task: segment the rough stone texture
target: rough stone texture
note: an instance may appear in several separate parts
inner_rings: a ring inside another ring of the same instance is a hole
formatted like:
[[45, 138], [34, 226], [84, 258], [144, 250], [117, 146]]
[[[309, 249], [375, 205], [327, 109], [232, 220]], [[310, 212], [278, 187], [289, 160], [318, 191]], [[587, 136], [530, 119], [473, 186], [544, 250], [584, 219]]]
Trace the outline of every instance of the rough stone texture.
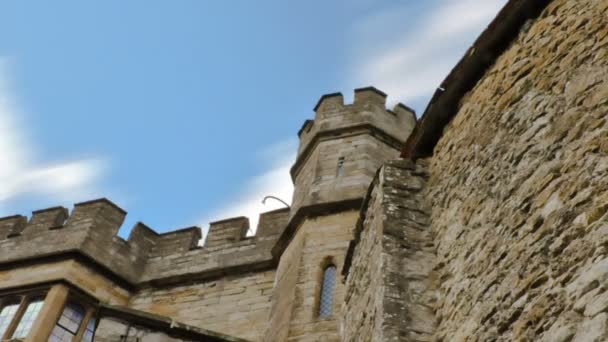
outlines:
[[208, 235], [205, 244], [206, 247], [213, 247], [229, 245], [235, 242], [245, 239], [249, 226], [249, 220], [245, 217], [235, 218], [211, 223], [210, 226]]
[[136, 309], [172, 318], [180, 322], [241, 338], [253, 341], [260, 341], [268, 323], [275, 271], [269, 271], [223, 277], [217, 280], [161, 289], [152, 288], [143, 290], [134, 295], [128, 306]]
[[554, 0], [536, 21], [527, 24], [511, 47], [498, 59], [485, 76], [461, 102], [461, 108], [436, 147], [430, 168], [430, 198], [432, 202], [432, 226], [436, 245], [441, 285], [435, 313], [439, 321], [436, 338], [441, 341], [602, 341], [608, 340], [606, 294], [608, 275], [608, 124], [608, 2], [604, 0]]
[[289, 325], [291, 321], [292, 313], [292, 307], [295, 300], [295, 291], [298, 278], [301, 255], [304, 241], [303, 234], [297, 234], [282, 254], [277, 270], [271, 303], [271, 310], [269, 316], [269, 322], [263, 340], [267, 342], [280, 341], [285, 341], [289, 333]]
[[[248, 219], [239, 218], [213, 223], [207, 237], [207, 243], [201, 248], [189, 248], [179, 251], [174, 248], [171, 243], [167, 249], [160, 249], [166, 252], [153, 254], [148, 258], [140, 282], [158, 282], [158, 279], [173, 278], [177, 284], [183, 279], [192, 279], [200, 276], [215, 277], [224, 275], [227, 269], [233, 268], [248, 271], [267, 268], [271, 267], [273, 262], [270, 251], [285, 226], [289, 214], [288, 210], [281, 209], [267, 213], [261, 215], [256, 235], [252, 237], [246, 237], [241, 233], [249, 229]], [[190, 244], [190, 238], [180, 240]]]
[[[126, 212], [105, 199], [77, 204], [70, 216], [63, 207], [34, 212], [32, 218], [14, 216], [0, 219], [0, 290], [15, 291], [65, 281], [99, 302], [117, 303], [165, 316], [151, 319], [166, 328], [161, 331], [133, 316], [102, 320], [97, 341], [119, 338], [117, 332], [133, 327], [134, 339], [168, 341], [181, 338], [168, 332], [176, 326], [186, 335], [189, 328], [177, 321], [254, 340], [277, 341], [564, 341], [608, 341], [608, 0], [553, 0], [538, 19], [524, 25], [519, 35], [468, 94], [460, 100], [460, 109], [436, 146], [431, 161], [392, 161], [384, 165], [370, 189], [378, 167], [395, 156], [414, 125], [413, 113], [402, 105], [386, 111], [384, 94], [372, 88], [357, 90], [353, 105], [345, 105], [340, 95], [323, 96], [316, 108], [315, 121], [307, 121], [300, 133], [301, 145], [292, 171], [295, 187], [292, 209], [263, 214], [256, 237], [247, 237], [248, 220], [236, 218], [213, 223], [205, 245], [199, 247], [200, 229], [194, 227], [160, 235], [140, 222], [127, 241], [116, 236]], [[346, 285], [339, 278], [334, 293], [334, 314], [325, 320], [317, 317], [323, 268], [331, 262], [348, 275]], [[531, 0], [511, 0], [510, 6], [524, 8]], [[354, 210], [369, 189], [362, 212]]]
[[[296, 213], [299, 208], [311, 205], [357, 198], [361, 198], [372, 180], [375, 173], [384, 161], [397, 158], [400, 153], [397, 149], [370, 135], [365, 130], [357, 133], [349, 132], [340, 136], [318, 142], [314, 151], [310, 152], [308, 159], [295, 178], [295, 190], [292, 203], [292, 214]], [[344, 158], [341, 175], [339, 175], [338, 166], [339, 158]]]
[[[308, 121], [301, 134], [301, 148], [292, 172], [295, 182], [293, 207], [262, 214], [256, 236], [246, 236], [250, 226], [247, 218], [239, 217], [211, 223], [205, 244], [199, 247], [200, 229], [193, 227], [160, 234], [142, 223], [136, 224], [127, 241], [116, 235], [127, 213], [106, 199], [77, 204], [70, 216], [65, 208], [58, 207], [35, 212], [29, 222], [22, 216], [0, 218], [0, 267], [9, 271], [0, 274], [0, 289], [65, 281], [99, 301], [119, 304], [198, 327], [256, 341], [299, 341], [340, 340], [339, 313], [344, 291], [344, 284], [338, 278], [334, 290], [333, 315], [322, 319], [318, 316], [322, 274], [325, 267], [331, 263], [341, 270], [358, 215], [357, 209], [378, 167], [386, 160], [394, 158], [415, 124], [414, 113], [403, 105], [397, 105], [392, 112], [384, 107], [386, 95], [373, 88], [355, 90], [355, 102], [351, 105], [337, 104], [337, 96], [323, 97], [316, 109], [315, 122]], [[143, 329], [137, 338], [166, 338]], [[284, 254], [273, 252], [288, 247]], [[36, 274], [29, 279], [25, 276], [32, 272]]]
[[[340, 305], [343, 299], [344, 287], [339, 273], [342, 269], [348, 244], [353, 236], [353, 230], [358, 214], [356, 210], [343, 213], [306, 220], [299, 229], [298, 234], [303, 239], [303, 243], [298, 268], [298, 275], [295, 288], [295, 293], [289, 328], [288, 341], [335, 341], [340, 339], [339, 328], [339, 317]], [[329, 263], [336, 266], [338, 273], [334, 290], [333, 309], [332, 316], [325, 318], [320, 318], [318, 314], [323, 270]]]
[[[354, 104], [344, 105], [341, 94], [324, 95], [315, 108], [316, 114], [314, 121], [307, 121], [300, 132], [300, 146], [296, 162], [291, 171], [295, 186], [288, 226], [281, 237], [286, 246], [280, 255], [269, 323], [264, 341], [336, 341], [340, 339], [339, 322], [339, 310], [344, 293], [344, 284], [339, 280], [334, 290], [333, 315], [321, 319], [318, 314], [323, 269], [331, 263], [341, 270], [358, 215], [356, 208], [346, 206], [340, 207], [339, 203], [361, 201], [378, 168], [387, 160], [397, 157], [401, 145], [412, 131], [415, 121], [414, 113], [402, 105], [397, 105], [393, 111], [385, 110], [386, 95], [374, 88], [356, 89]], [[301, 212], [309, 212], [300, 217]], [[321, 210], [308, 210], [314, 207]]]
[[[307, 122], [300, 132], [300, 142], [297, 160], [291, 172], [294, 179], [295, 189], [292, 204], [292, 216], [299, 208], [309, 205], [362, 197], [370, 183], [376, 171], [384, 161], [396, 158], [399, 153], [398, 149], [411, 133], [416, 122], [414, 113], [402, 105], [396, 105], [393, 111], [385, 109], [386, 95], [373, 88], [356, 89], [354, 104], [344, 105], [341, 93], [322, 97], [317, 106], [315, 120]], [[337, 167], [339, 158], [343, 158], [342, 170], [338, 172]]]
[[397, 160], [386, 163], [379, 172], [370, 189], [358, 222], [356, 237], [350, 247], [347, 275], [346, 294], [342, 310], [342, 341], [430, 341], [434, 330], [434, 323], [433, 307], [435, 300], [434, 278], [432, 269], [435, 264], [435, 254], [429, 224], [429, 209], [424, 189], [428, 175], [424, 167], [405, 160]]
[[[198, 243], [201, 236], [200, 228], [195, 227], [159, 234], [140, 222], [134, 227], [128, 240], [124, 240], [116, 235], [125, 217], [126, 213], [108, 200], [104, 199], [78, 204], [68, 218], [66, 208], [53, 208], [35, 212], [29, 222], [22, 216], [14, 216], [0, 219], [0, 250], [0, 264], [9, 264], [25, 260], [39, 259], [75, 253], [94, 261], [100, 266], [122, 278], [129, 284], [134, 286], [144, 283], [157, 282], [172, 278], [216, 277], [225, 273], [227, 269], [248, 267], [252, 269], [266, 267], [272, 263], [271, 249], [285, 225], [289, 212], [285, 210], [278, 210], [262, 214], [256, 236], [227, 239], [223, 231], [218, 231], [214, 225], [208, 235], [209, 246], [198, 247]], [[247, 221], [240, 227], [246, 231], [249, 227]]]
[[299, 229], [280, 261], [277, 273], [278, 277], [272, 299], [273, 305], [271, 313], [271, 319], [264, 341], [336, 341], [340, 339], [339, 330], [339, 313], [344, 291], [344, 287], [338, 275], [334, 290], [333, 313], [330, 317], [320, 318], [318, 314], [322, 275], [326, 265], [333, 264], [340, 271], [342, 267], [348, 244], [352, 237], [353, 228], [357, 217], [357, 211], [349, 211], [343, 213], [306, 220]]
[[6, 289], [33, 286], [37, 284], [54, 283], [52, 282], [64, 281], [70, 284], [91, 296], [105, 303], [125, 305], [127, 304], [131, 295], [130, 291], [116, 284], [116, 283], [100, 274], [95, 270], [79, 262], [72, 260], [65, 260], [56, 262], [34, 265], [6, 270], [0, 270], [0, 289]]
[[396, 139], [403, 142], [407, 139], [416, 122], [414, 112], [401, 104], [396, 105], [392, 111], [386, 109], [386, 95], [373, 87], [354, 90], [354, 104], [344, 104], [342, 93], [324, 95], [315, 108], [315, 120], [306, 122], [299, 134], [301, 143], [298, 150], [298, 158], [306, 150], [310, 148], [311, 143], [319, 134], [346, 128], [350, 128], [367, 124], [377, 127]]
[[[240, 232], [248, 229], [248, 221], [239, 219], [212, 224], [207, 246], [199, 247], [200, 229], [195, 227], [159, 234], [141, 223], [137, 224], [127, 241], [115, 236], [126, 213], [107, 200], [99, 200], [76, 205], [74, 212], [68, 217], [66, 208], [53, 208], [35, 212], [29, 222], [22, 215], [0, 219], [0, 235], [5, 237], [0, 243], [0, 264], [5, 266], [0, 271], [0, 290], [59, 281], [65, 281], [104, 303], [128, 305], [179, 320], [203, 328], [209, 328], [258, 341], [266, 328], [275, 273], [270, 251], [286, 224], [290, 211], [283, 209], [261, 214], [256, 236], [246, 237]], [[226, 233], [236, 221], [239, 231], [232, 239]], [[19, 265], [20, 261], [30, 259], [30, 265]]]
[[[130, 262], [132, 256], [125, 241], [114, 236], [124, 219], [125, 212], [106, 200], [77, 204], [72, 214], [65, 223], [57, 219], [45, 220], [38, 220], [42, 215], [35, 212], [30, 222], [17, 232], [13, 227], [12, 234], [0, 233], [0, 236], [6, 237], [0, 241], [0, 263], [4, 264], [26, 259], [38, 258], [55, 254], [64, 253], [68, 251], [81, 250], [82, 254], [98, 260], [101, 265], [118, 273], [124, 274], [126, 278], [132, 280], [140, 274], [140, 270], [134, 267], [134, 263]], [[6, 222], [10, 223], [16, 219], [0, 219], [0, 228], [7, 229]]]

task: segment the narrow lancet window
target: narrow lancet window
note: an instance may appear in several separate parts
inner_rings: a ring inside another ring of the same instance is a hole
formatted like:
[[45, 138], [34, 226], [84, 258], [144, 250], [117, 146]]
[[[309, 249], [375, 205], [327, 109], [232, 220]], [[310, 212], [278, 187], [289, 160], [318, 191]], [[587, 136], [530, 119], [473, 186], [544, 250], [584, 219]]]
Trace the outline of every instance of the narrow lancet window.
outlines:
[[320, 298], [319, 313], [319, 317], [324, 318], [331, 316], [332, 312], [334, 291], [336, 275], [336, 268], [334, 265], [330, 265], [326, 267], [323, 273], [323, 277]]
[[338, 160], [336, 172], [336, 177], [340, 177], [343, 175], [344, 171], [344, 157], [340, 157]]

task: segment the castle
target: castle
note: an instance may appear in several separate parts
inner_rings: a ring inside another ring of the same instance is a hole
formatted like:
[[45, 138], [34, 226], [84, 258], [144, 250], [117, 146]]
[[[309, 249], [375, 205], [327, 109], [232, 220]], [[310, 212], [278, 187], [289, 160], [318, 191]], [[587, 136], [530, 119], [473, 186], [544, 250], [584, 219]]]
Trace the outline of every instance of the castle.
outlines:
[[299, 132], [300, 144], [291, 174], [295, 188], [291, 207], [261, 214], [255, 237], [247, 235], [249, 220], [241, 216], [211, 223], [206, 240], [200, 245], [201, 229], [195, 226], [160, 234], [141, 222], [134, 226], [127, 241], [116, 235], [127, 213], [106, 198], [76, 204], [71, 212], [61, 206], [32, 212], [31, 218], [20, 215], [0, 218], [0, 341], [142, 341], [535, 341], [568, 342], [608, 340], [608, 41], [608, 0], [510, 0], [442, 83], [419, 120], [405, 104], [386, 109], [386, 95], [373, 87], [356, 89], [353, 104], [345, 104], [341, 94], [323, 95], [314, 109], [315, 119], [306, 121]]

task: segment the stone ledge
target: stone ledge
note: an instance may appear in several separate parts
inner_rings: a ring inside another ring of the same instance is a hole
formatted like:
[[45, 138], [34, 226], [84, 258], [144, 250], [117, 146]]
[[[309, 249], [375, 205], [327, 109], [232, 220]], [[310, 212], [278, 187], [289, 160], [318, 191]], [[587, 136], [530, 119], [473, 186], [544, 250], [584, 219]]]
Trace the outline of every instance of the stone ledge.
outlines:
[[177, 322], [170, 318], [120, 306], [106, 305], [101, 305], [99, 312], [100, 318], [116, 318], [124, 320], [130, 324], [140, 325], [146, 328], [152, 329], [156, 331], [161, 331], [172, 337], [192, 339], [196, 341], [223, 342], [246, 342], [246, 340], [192, 326]]

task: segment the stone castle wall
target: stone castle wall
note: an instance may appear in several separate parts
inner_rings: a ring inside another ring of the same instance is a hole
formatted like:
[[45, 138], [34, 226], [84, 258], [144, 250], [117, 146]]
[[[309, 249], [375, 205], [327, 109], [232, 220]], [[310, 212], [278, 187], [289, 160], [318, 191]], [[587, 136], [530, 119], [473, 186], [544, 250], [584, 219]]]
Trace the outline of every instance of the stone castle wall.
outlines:
[[[293, 208], [296, 209], [304, 206], [360, 198], [369, 185], [376, 171], [384, 161], [396, 158], [399, 154], [399, 150], [394, 148], [364, 132], [360, 132], [353, 134], [346, 134], [342, 137], [334, 137], [330, 140], [319, 142], [315, 150], [311, 153], [307, 162], [302, 168], [296, 178], [293, 200]], [[338, 175], [337, 165], [339, 158], [343, 158], [342, 175]]]
[[[270, 255], [270, 250], [286, 223], [289, 211], [283, 209], [261, 215], [257, 234], [253, 237], [245, 237], [249, 227], [249, 221], [243, 217], [219, 221], [211, 223], [208, 236], [203, 249], [197, 248], [176, 253], [176, 246], [180, 245], [180, 233], [158, 250], [164, 253], [158, 253], [148, 260], [145, 274], [150, 274], [154, 276], [142, 279], [147, 285], [133, 295], [129, 303], [132, 308], [173, 318], [180, 322], [252, 341], [259, 341], [263, 337], [268, 321], [275, 277], [276, 273]], [[216, 267], [219, 271], [210, 274], [207, 278], [196, 280], [198, 271]], [[173, 279], [167, 285], [155, 286], [156, 279]]]
[[289, 210], [283, 209], [261, 214], [256, 236], [247, 237], [250, 222], [245, 218], [236, 218], [211, 223], [207, 241], [199, 247], [200, 229], [195, 227], [159, 234], [140, 222], [134, 227], [128, 241], [116, 236], [126, 213], [108, 200], [103, 199], [77, 204], [70, 216], [66, 208], [54, 208], [34, 212], [30, 219], [20, 215], [0, 219], [0, 290], [66, 281], [101, 302], [124, 306], [172, 318], [196, 327], [215, 330], [230, 335], [255, 341], [261, 339], [266, 327], [275, 275], [275, 264], [270, 251], [287, 223]]
[[357, 210], [352, 210], [333, 215], [305, 220], [282, 256], [277, 271], [278, 276], [273, 294], [270, 321], [264, 341], [336, 341], [340, 339], [339, 325], [340, 319], [340, 308], [344, 294], [344, 287], [338, 275], [334, 289], [333, 314], [328, 317], [319, 317], [319, 302], [323, 272], [326, 266], [333, 264], [339, 272], [342, 268], [348, 244], [352, 238], [353, 230], [358, 214]]
[[347, 276], [345, 296], [342, 309], [342, 341], [429, 341], [433, 335], [435, 324], [433, 310], [435, 295], [433, 268], [435, 264], [434, 248], [429, 223], [430, 210], [425, 189], [428, 176], [424, 163], [417, 165], [407, 160], [395, 160], [387, 163], [380, 169], [368, 193], [356, 228], [355, 239], [351, 242], [344, 272]]
[[335, 341], [340, 339], [339, 314], [344, 294], [344, 284], [339, 280], [334, 289], [333, 313], [327, 317], [319, 317], [319, 301], [324, 268], [332, 263], [340, 273], [357, 218], [359, 206], [378, 168], [387, 160], [398, 157], [400, 148], [412, 130], [416, 121], [413, 111], [403, 105], [396, 105], [393, 110], [386, 110], [386, 95], [373, 87], [355, 90], [353, 104], [344, 104], [342, 94], [331, 94], [321, 97], [315, 109], [315, 121], [308, 120], [299, 132], [300, 144], [297, 158], [291, 172], [295, 187], [289, 222], [273, 251], [280, 258], [270, 314], [270, 322], [265, 335], [265, 341]]
[[267, 342], [280, 341], [285, 341], [288, 335], [293, 309], [292, 309], [296, 294], [296, 286], [300, 269], [299, 267], [304, 240], [301, 236], [296, 235], [287, 247], [281, 256], [280, 262], [278, 266], [276, 279], [271, 300], [271, 308], [269, 316], [268, 323], [263, 341]]
[[178, 322], [170, 318], [128, 308], [105, 305], [101, 305], [99, 309], [98, 316], [99, 320], [94, 339], [98, 342], [191, 342], [199, 341], [214, 342], [245, 342], [246, 340], [231, 336], [195, 327]]
[[[177, 341], [189, 341], [188, 330], [197, 327], [255, 341], [544, 341], [571, 342], [608, 340], [608, 52], [608, 0], [552, 0], [537, 19], [527, 22], [517, 37], [461, 101], [450, 125], [429, 123], [421, 131], [423, 149], [434, 145], [433, 156], [422, 161], [394, 160], [399, 145], [406, 140], [415, 122], [412, 111], [400, 104], [391, 111], [384, 109], [386, 95], [373, 88], [357, 89], [353, 105], [345, 105], [340, 94], [322, 96], [316, 108], [316, 121], [307, 121], [300, 133], [301, 144], [292, 173], [296, 186], [292, 210], [279, 210], [262, 215], [256, 237], [247, 237], [248, 220], [241, 217], [212, 223], [205, 246], [199, 247], [200, 231], [197, 227], [161, 234], [138, 223], [127, 241], [116, 235], [126, 213], [106, 199], [78, 204], [70, 216], [64, 207], [33, 212], [31, 219], [20, 216], [0, 218], [0, 290], [67, 282], [100, 302], [100, 306], [119, 316], [102, 316], [101, 341], [124, 337]], [[322, 270], [331, 262], [345, 278], [339, 278], [334, 291], [334, 312], [329, 318], [318, 317]], [[461, 71], [476, 73], [467, 63], [447, 78], [458, 81]], [[512, 0], [508, 6], [525, 9], [532, 1]], [[467, 54], [491, 60], [482, 49]], [[436, 146], [433, 141], [436, 128], [443, 134]], [[412, 156], [428, 156], [428, 149]], [[122, 309], [108, 309], [108, 302]], [[363, 202], [361, 212], [354, 207]]]
[[324, 268], [332, 263], [340, 273], [344, 262], [344, 258], [349, 242], [353, 236], [353, 230], [358, 214], [357, 210], [352, 210], [329, 216], [323, 216], [306, 220], [299, 229], [295, 239], [301, 239], [302, 246], [298, 256], [299, 262], [294, 294], [287, 341], [336, 341], [340, 339], [339, 323], [340, 319], [340, 306], [343, 300], [344, 292], [344, 286], [338, 273], [333, 291], [332, 314], [325, 318], [319, 317], [319, 302]]
[[537, 20], [524, 26], [518, 37], [467, 96], [461, 100], [461, 107], [436, 147], [430, 165], [429, 198], [432, 202], [432, 226], [437, 252], [440, 287], [436, 313], [438, 322], [436, 338], [440, 341], [605, 341], [608, 336], [608, 171], [608, 2], [604, 0], [553, 0]]
[[105, 199], [76, 204], [70, 216], [65, 208], [59, 207], [34, 212], [30, 219], [20, 215], [0, 218], [0, 265], [9, 265], [27, 260], [33, 263], [37, 260], [43, 262], [51, 258], [79, 258], [91, 261], [98, 267], [120, 278], [125, 287], [139, 287], [154, 283], [175, 283], [184, 278], [192, 279], [216, 277], [234, 271], [267, 268], [272, 264], [271, 250], [285, 226], [288, 216], [288, 210], [284, 209], [261, 214], [256, 236], [250, 237], [244, 236], [249, 226], [247, 218], [237, 218], [211, 223], [207, 241], [202, 247], [198, 244], [201, 237], [200, 227], [192, 227], [160, 234], [141, 223], [136, 224], [127, 241], [116, 235], [126, 215], [125, 211]]
[[133, 296], [129, 304], [131, 308], [172, 318], [179, 322], [252, 341], [260, 341], [267, 326], [275, 276], [275, 270], [228, 276], [210, 281], [198, 282], [194, 284], [175, 286], [168, 288], [156, 288], [144, 289]]
[[[315, 121], [308, 120], [299, 132], [300, 142], [296, 163], [291, 170], [295, 188], [292, 204], [292, 215], [296, 214], [299, 208], [312, 205], [362, 198], [376, 171], [384, 161], [396, 158], [399, 154], [399, 150], [413, 129], [416, 123], [414, 111], [401, 104], [396, 105], [393, 110], [386, 110], [386, 94], [372, 87], [355, 90], [354, 103], [345, 105], [341, 94], [331, 94], [323, 96], [315, 108]], [[339, 171], [337, 166], [340, 159], [342, 163]]]
[[[71, 214], [65, 208], [59, 207], [34, 212], [31, 219], [19, 215], [0, 219], [0, 289], [66, 282], [98, 301], [169, 318], [196, 327], [254, 341], [275, 340], [311, 341], [340, 339], [339, 314], [345, 287], [339, 279], [334, 289], [333, 314], [328, 317], [319, 317], [319, 301], [324, 267], [331, 264], [341, 271], [358, 214], [358, 207], [378, 167], [386, 160], [395, 158], [416, 123], [413, 110], [398, 104], [392, 111], [385, 108], [387, 95], [372, 87], [355, 90], [354, 104], [344, 104], [341, 95], [323, 96], [315, 108], [315, 120], [306, 122], [300, 133], [301, 145], [292, 173], [295, 185], [292, 207], [262, 214], [255, 237], [248, 237], [249, 223], [248, 218], [238, 217], [211, 223], [206, 241], [200, 246], [201, 230], [197, 226], [160, 234], [142, 223], [137, 223], [127, 240], [117, 235], [127, 213], [106, 198], [77, 204]], [[142, 329], [142, 336], [154, 335], [157, 331]], [[36, 276], [26, 280], [27, 274], [36, 271]], [[79, 271], [92, 276], [85, 280]]]

